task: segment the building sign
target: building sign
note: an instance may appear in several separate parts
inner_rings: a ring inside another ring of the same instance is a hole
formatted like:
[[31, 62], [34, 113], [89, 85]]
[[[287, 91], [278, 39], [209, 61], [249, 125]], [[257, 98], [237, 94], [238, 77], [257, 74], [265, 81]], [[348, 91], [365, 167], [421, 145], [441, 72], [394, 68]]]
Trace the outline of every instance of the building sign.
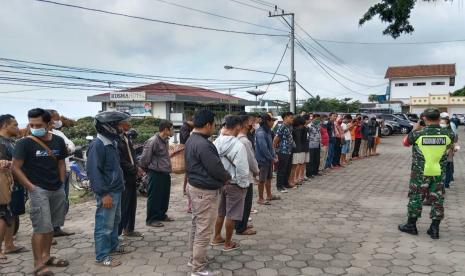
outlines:
[[146, 96], [145, 92], [110, 92], [110, 101], [144, 101], [146, 100]]
[[152, 103], [150, 102], [117, 102], [116, 105], [116, 109], [117, 111], [126, 112], [135, 117], [147, 117], [152, 116]]

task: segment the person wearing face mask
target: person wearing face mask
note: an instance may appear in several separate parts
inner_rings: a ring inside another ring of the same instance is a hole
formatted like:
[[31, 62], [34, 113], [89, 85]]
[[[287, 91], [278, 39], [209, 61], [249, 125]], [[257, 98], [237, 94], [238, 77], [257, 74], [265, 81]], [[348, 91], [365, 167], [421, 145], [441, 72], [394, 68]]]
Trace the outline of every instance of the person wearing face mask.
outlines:
[[363, 122], [361, 125], [361, 132], [362, 136], [361, 147], [361, 157], [364, 158], [369, 156], [368, 153], [368, 143], [370, 136], [369, 120], [368, 116], [364, 116], [363, 118]]
[[32, 238], [32, 245], [34, 260], [34, 273], [37, 275], [54, 275], [47, 267], [65, 267], [69, 265], [68, 260], [58, 258], [50, 255], [50, 251], [52, 244], [54, 226], [63, 226], [65, 217], [66, 207], [66, 199], [63, 185], [65, 178], [66, 170], [65, 159], [68, 155], [68, 151], [64, 140], [60, 137], [49, 132], [48, 129], [52, 127], [51, 116], [49, 112], [39, 108], [29, 110], [28, 116], [31, 135], [20, 140], [16, 143], [13, 156], [12, 169], [15, 177], [22, 186], [29, 191], [30, 205], [30, 217], [32, 224], [33, 231]]
[[249, 115], [240, 115], [242, 123], [242, 127], [237, 137], [240, 142], [245, 146], [247, 153], [247, 157], [249, 168], [249, 185], [246, 192], [245, 199], [243, 215], [242, 220], [236, 221], [235, 228], [237, 235], [255, 235], [257, 232], [252, 228], [248, 226], [249, 217], [251, 213], [253, 201], [253, 186], [256, 178], [259, 174], [259, 169], [252, 142], [251, 142], [247, 136], [250, 131], [253, 127], [253, 121], [255, 118]]
[[[224, 167], [228, 171], [231, 176], [231, 180], [225, 185], [221, 191], [218, 211], [218, 215], [215, 226], [215, 233], [212, 242], [212, 246], [223, 245], [223, 251], [231, 251], [240, 248], [239, 243], [232, 241], [232, 236], [236, 221], [242, 221], [244, 210], [244, 203], [247, 190], [250, 184], [249, 179], [249, 167], [246, 146], [236, 137], [239, 133], [242, 127], [242, 121], [240, 116], [229, 115], [225, 117], [225, 125], [220, 136], [215, 140], [214, 144]], [[224, 240], [221, 235], [224, 224], [226, 232]]]
[[164, 226], [163, 222], [171, 222], [175, 220], [168, 216], [167, 213], [169, 206], [171, 183], [171, 178], [170, 174], [172, 169], [170, 158], [177, 152], [170, 152], [169, 147], [169, 140], [172, 135], [173, 137], [173, 125], [170, 121], [162, 120], [159, 126], [159, 132], [156, 134], [146, 142], [139, 162], [141, 167], [148, 173], [149, 177], [147, 200], [147, 212], [146, 225], [152, 227], [162, 227]]
[[458, 135], [453, 132], [453, 130], [451, 127], [451, 121], [450, 119], [446, 117], [447, 118], [441, 118], [440, 125], [441, 128], [446, 129], [454, 133], [454, 140], [453, 141], [454, 145], [447, 151], [447, 159], [444, 166], [445, 175], [444, 182], [444, 188], [449, 188], [453, 178], [454, 156], [455, 152], [459, 150], [461, 146], [457, 145], [458, 139]]
[[[74, 154], [75, 150], [75, 144], [69, 139], [66, 136], [60, 129], [63, 127], [63, 123], [62, 123], [60, 114], [56, 110], [50, 109], [46, 111], [48, 111], [51, 115], [53, 125], [50, 130], [51, 133], [60, 137], [64, 140], [68, 150], [68, 155]], [[67, 206], [66, 213], [68, 213], [69, 207], [69, 184], [71, 172], [70, 167], [69, 157], [65, 159], [66, 167], [66, 175], [64, 183], [64, 189], [66, 197], [66, 202]], [[54, 237], [57, 237], [73, 235], [75, 234], [72, 232], [67, 232], [62, 230], [60, 226], [54, 226]]]
[[135, 226], [137, 203], [137, 178], [143, 176], [144, 174], [143, 170], [138, 166], [132, 140], [128, 133], [131, 129], [130, 117], [129, 119], [121, 121], [119, 125], [123, 132], [121, 135], [121, 140], [118, 144], [118, 148], [120, 156], [120, 163], [122, 170], [123, 168], [125, 190], [122, 194], [121, 205], [121, 221], [118, 233], [126, 237], [141, 237], [142, 233], [135, 231]]
[[92, 190], [95, 194], [97, 205], [95, 219], [95, 223], [94, 236], [95, 242], [96, 264], [100, 266], [109, 267], [121, 266], [121, 262], [111, 256], [124, 254], [129, 252], [119, 243], [118, 234], [118, 230], [121, 219], [121, 200], [124, 189], [124, 176], [120, 164], [120, 158], [118, 148], [118, 144], [121, 139], [122, 130], [119, 125], [121, 122], [130, 118], [128, 114], [116, 111], [106, 111], [95, 116], [94, 123], [97, 133], [97, 138], [92, 141], [87, 152], [87, 160], [86, 167]]
[[321, 117], [320, 129], [321, 141], [320, 162], [319, 170], [322, 174], [325, 169], [326, 162], [328, 153], [329, 139], [328, 131], [327, 128], [328, 120], [326, 114]]
[[360, 150], [362, 139], [361, 127], [362, 123], [362, 118], [360, 114], [357, 114], [356, 118], [353, 122], [353, 135], [355, 140], [354, 141], [354, 147], [352, 155], [352, 157], [355, 161], [356, 160], [360, 158]]

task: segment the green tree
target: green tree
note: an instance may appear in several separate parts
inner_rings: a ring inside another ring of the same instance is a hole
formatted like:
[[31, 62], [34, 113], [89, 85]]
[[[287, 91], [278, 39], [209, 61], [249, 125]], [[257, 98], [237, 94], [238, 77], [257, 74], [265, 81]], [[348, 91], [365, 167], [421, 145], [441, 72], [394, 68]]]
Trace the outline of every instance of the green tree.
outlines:
[[346, 98], [341, 100], [334, 98], [322, 98], [318, 95], [313, 98], [309, 98], [304, 104], [301, 111], [312, 112], [342, 112], [353, 113], [358, 111], [361, 105], [360, 101], [356, 101], [350, 102], [353, 100], [350, 98]]
[[[384, 35], [389, 35], [394, 38], [398, 38], [401, 34], [406, 33], [406, 34], [414, 32], [414, 27], [410, 23], [409, 19], [410, 19], [411, 12], [416, 4], [417, 0], [381, 0], [380, 2], [370, 7], [368, 10], [359, 21], [359, 24], [362, 25], [367, 22], [373, 19], [377, 14], [381, 21], [389, 23], [387, 27], [383, 32]], [[438, 0], [420, 0], [422, 1], [433, 2]], [[444, 0], [447, 1], [453, 1], [451, 0]]]
[[371, 102], [378, 102], [378, 96], [375, 94], [369, 94], [368, 97], [368, 101]]
[[462, 88], [457, 90], [452, 93], [452, 96], [465, 96], [465, 86]]

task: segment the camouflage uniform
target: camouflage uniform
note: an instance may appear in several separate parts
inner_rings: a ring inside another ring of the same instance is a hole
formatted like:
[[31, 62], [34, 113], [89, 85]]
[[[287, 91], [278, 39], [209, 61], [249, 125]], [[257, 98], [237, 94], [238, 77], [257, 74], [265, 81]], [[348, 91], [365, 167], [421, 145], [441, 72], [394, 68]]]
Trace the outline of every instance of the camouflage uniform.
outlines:
[[409, 197], [408, 210], [408, 217], [413, 218], [420, 218], [421, 216], [423, 201], [426, 197], [430, 200], [432, 204], [430, 216], [432, 220], [442, 220], [444, 216], [444, 208], [443, 185], [444, 167], [447, 160], [446, 149], [451, 145], [454, 138], [454, 134], [450, 130], [442, 128], [436, 125], [432, 125], [426, 127], [421, 130], [413, 131], [408, 135], [408, 144], [413, 145], [412, 152], [412, 163], [408, 197]]

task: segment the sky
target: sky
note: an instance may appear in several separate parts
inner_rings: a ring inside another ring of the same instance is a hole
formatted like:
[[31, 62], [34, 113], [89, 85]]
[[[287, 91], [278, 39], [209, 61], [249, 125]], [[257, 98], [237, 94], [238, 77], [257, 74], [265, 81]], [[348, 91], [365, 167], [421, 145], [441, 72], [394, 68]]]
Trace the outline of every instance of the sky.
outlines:
[[[277, 67], [288, 41], [286, 37], [255, 36], [199, 30], [96, 13], [29, 0], [2, 1], [0, 12], [0, 57], [54, 64], [146, 74], [197, 78], [248, 79], [264, 82], [270, 81], [271, 75], [224, 69], [224, 65], [274, 72]], [[296, 46], [295, 59], [297, 81], [314, 95], [325, 97], [348, 98], [366, 101], [368, 94], [384, 94], [386, 89], [384, 75], [388, 66], [446, 63], [457, 63], [456, 89], [465, 86], [465, 42], [413, 45], [388, 45], [340, 44], [320, 42], [324, 47], [341, 60], [337, 65], [328, 60], [329, 54], [312, 41], [303, 31], [297, 28], [297, 35], [301, 41], [305, 40], [309, 51], [334, 71], [330, 73], [347, 87], [342, 86], [329, 76], [304, 52]], [[296, 22], [315, 39], [360, 42], [417, 42], [465, 39], [465, 11], [463, 0], [450, 2], [438, 1], [434, 3], [419, 2], [412, 14], [411, 21], [415, 28], [415, 33], [404, 35], [396, 40], [381, 34], [386, 25], [376, 18], [363, 26], [358, 26], [358, 20], [369, 7], [379, 1], [373, 0], [268, 0], [286, 11], [296, 13]], [[0, 113], [10, 113], [16, 116], [20, 122], [26, 122], [27, 110], [35, 107], [54, 108], [69, 118], [77, 118], [96, 114], [100, 109], [100, 103], [87, 103], [87, 96], [102, 92], [59, 89], [45, 89], [12, 93], [35, 88], [0, 84]], [[156, 19], [209, 27], [250, 32], [287, 34], [281, 32], [231, 21], [191, 11], [170, 5], [157, 0], [55, 0], [61, 2]], [[252, 8], [230, 0], [163, 0], [277, 29], [287, 29], [278, 18], [269, 18], [267, 12], [262, 10], [268, 8], [251, 0], [237, 0], [262, 9]], [[268, 99], [289, 100], [287, 83], [270, 86], [264, 98]], [[278, 72], [285, 75], [290, 75], [289, 48]], [[244, 89], [231, 92], [236, 96], [252, 100]], [[310, 97], [301, 89], [297, 87], [297, 98], [304, 100]], [[278, 76], [274, 80], [284, 80]]]

